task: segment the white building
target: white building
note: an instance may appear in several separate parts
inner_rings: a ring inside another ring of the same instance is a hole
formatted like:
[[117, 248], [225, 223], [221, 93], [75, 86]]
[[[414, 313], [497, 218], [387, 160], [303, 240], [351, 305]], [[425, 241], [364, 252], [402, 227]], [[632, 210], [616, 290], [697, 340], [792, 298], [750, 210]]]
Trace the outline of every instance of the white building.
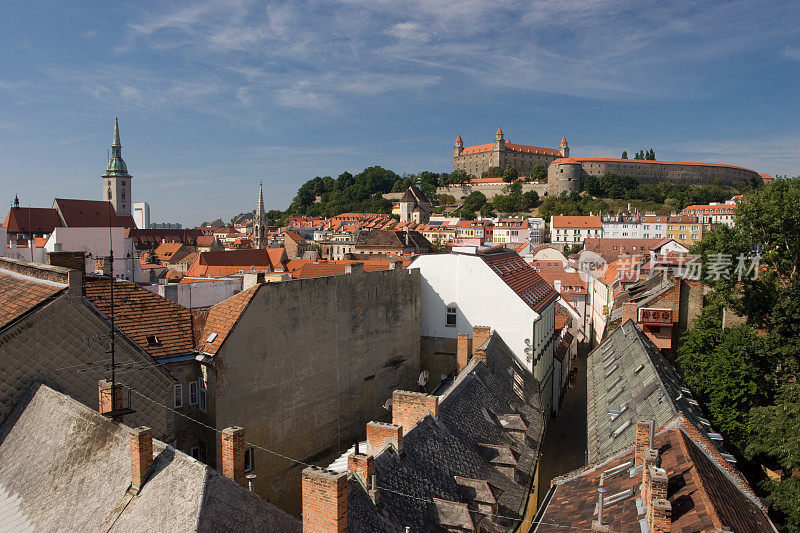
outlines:
[[578, 244], [582, 244], [585, 238], [592, 237], [602, 237], [602, 223], [599, 216], [560, 216], [551, 216], [550, 229], [551, 242], [557, 244], [566, 244], [571, 245]]
[[642, 238], [641, 231], [640, 216], [612, 215], [602, 217], [602, 238]]
[[148, 229], [150, 225], [150, 208], [148, 203], [144, 202], [138, 202], [133, 204], [133, 215], [134, 221], [139, 229]]
[[641, 238], [648, 239], [661, 239], [666, 238], [668, 221], [668, 216], [645, 215], [641, 217]]
[[98, 259], [109, 256], [113, 244], [114, 260], [114, 277], [134, 282], [144, 281], [138, 256], [132, 239], [125, 237], [125, 228], [117, 227], [58, 227], [53, 230], [44, 245], [44, 251], [49, 252], [86, 252], [86, 273], [98, 272]]
[[420, 256], [408, 267], [420, 269], [422, 283], [421, 336], [436, 339], [456, 339], [459, 333], [471, 333], [473, 326], [489, 326], [499, 334], [514, 353], [522, 366], [528, 369], [541, 384], [543, 406], [547, 411], [552, 407], [553, 355], [557, 339], [554, 328], [555, 308], [558, 295], [516, 252], [494, 248], [482, 252], [463, 246], [448, 254], [432, 254]]

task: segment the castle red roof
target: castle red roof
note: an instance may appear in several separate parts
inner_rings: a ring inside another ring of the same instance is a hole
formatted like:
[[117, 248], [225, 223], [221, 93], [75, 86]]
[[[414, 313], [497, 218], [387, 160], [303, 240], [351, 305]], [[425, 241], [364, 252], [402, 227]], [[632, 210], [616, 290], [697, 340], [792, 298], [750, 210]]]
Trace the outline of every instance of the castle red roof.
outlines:
[[742, 167], [732, 165], [711, 163], [674, 161], [648, 160], [625, 159], [611, 158], [575, 158], [575, 161], [582, 163], [585, 162], [618, 162], [642, 164], [682, 165], [701, 166], [706, 166], [737, 169], [752, 172], [756, 171]]
[[567, 143], [566, 137], [564, 136], [562, 136], [561, 143]]
[[570, 158], [558, 158], [551, 163], [556, 164], [574, 164], [578, 165], [582, 163], [579, 161], [573, 158], [569, 157]]
[[[543, 155], [561, 156], [561, 155], [558, 149], [554, 149], [535, 146], [515, 144], [505, 141], [505, 147], [506, 151], [511, 151], [523, 153], [533, 153]], [[494, 148], [494, 143], [490, 143], [463, 148], [462, 154], [471, 154], [492, 151]]]

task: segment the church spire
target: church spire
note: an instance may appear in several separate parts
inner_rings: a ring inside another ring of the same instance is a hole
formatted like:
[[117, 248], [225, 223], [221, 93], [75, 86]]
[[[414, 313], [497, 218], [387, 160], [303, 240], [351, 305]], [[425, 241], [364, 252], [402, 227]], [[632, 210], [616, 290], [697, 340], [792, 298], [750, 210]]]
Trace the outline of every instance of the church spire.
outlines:
[[253, 221], [253, 244], [254, 248], [261, 249], [267, 248], [268, 244], [268, 222], [264, 207], [263, 196], [263, 184], [260, 180], [259, 185], [259, 189], [258, 200]]
[[113, 139], [111, 147], [111, 156], [108, 162], [106, 172], [107, 175], [120, 176], [128, 176], [127, 167], [121, 155], [121, 146], [118, 123], [118, 118], [115, 116], [115, 122]]

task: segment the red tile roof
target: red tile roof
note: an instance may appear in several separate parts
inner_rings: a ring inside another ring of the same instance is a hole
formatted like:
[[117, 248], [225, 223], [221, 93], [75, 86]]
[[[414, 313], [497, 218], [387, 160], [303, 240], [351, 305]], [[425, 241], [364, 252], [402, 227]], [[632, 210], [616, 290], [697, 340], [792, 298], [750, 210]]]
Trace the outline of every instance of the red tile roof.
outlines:
[[192, 251], [181, 243], [161, 243], [153, 252], [158, 258], [162, 264], [175, 263], [190, 254]]
[[[654, 436], [654, 448], [660, 451], [660, 466], [666, 471], [669, 481], [668, 500], [672, 505], [670, 531], [714, 531], [729, 527], [737, 531], [774, 531], [762, 505], [742, 477], [691, 424], [680, 415]], [[542, 525], [536, 531], [563, 531], [565, 527], [590, 529], [596, 514], [597, 490], [601, 482], [608, 496], [622, 494], [632, 489], [630, 494], [606, 506], [605, 523], [611, 531], [639, 531], [640, 527], [636, 498], [640, 496], [641, 474], [630, 476], [625, 464], [633, 461], [633, 448], [605, 462], [555, 480], [555, 490], [541, 517]], [[558, 528], [543, 527], [545, 524], [559, 524]]]
[[534, 311], [538, 312], [557, 299], [558, 295], [537, 272], [526, 263], [517, 253], [510, 250], [506, 251], [499, 248], [493, 248], [479, 253], [479, 255], [490, 268]]
[[565, 227], [570, 228], [602, 228], [602, 223], [599, 216], [568, 216], [561, 215], [553, 217], [552, 227], [563, 228]]
[[193, 264], [189, 267], [186, 276], [193, 277], [224, 277], [244, 271], [256, 270], [261, 271], [274, 271], [285, 268], [286, 257], [284, 248], [274, 249], [245, 249], [210, 252], [203, 252], [199, 253]]
[[46, 282], [0, 270], [0, 326], [4, 326], [42, 304], [52, 297], [65, 289], [65, 285]]
[[53, 229], [62, 225], [57, 210], [50, 208], [33, 208], [23, 207], [15, 208], [11, 207], [3, 224], [9, 233], [51, 233]]
[[649, 160], [621, 159], [612, 158], [575, 158], [574, 160], [581, 163], [588, 162], [621, 162], [635, 164], [671, 165], [680, 165], [703, 166], [729, 168], [747, 171], [748, 172], [756, 172], [752, 170], [742, 167], [724, 164], [695, 162], [673, 161]]
[[558, 158], [551, 163], [556, 164], [568, 164], [581, 165], [580, 161], [577, 160], [573, 158], [569, 157], [570, 158]]
[[[364, 271], [368, 272], [373, 271], [384, 271], [390, 269], [390, 262], [379, 260], [336, 260], [338, 261], [318, 262], [308, 261], [296, 267], [292, 274], [295, 279], [304, 279], [346, 274], [346, 264], [360, 263], [364, 265]], [[410, 264], [410, 260], [403, 260], [403, 266], [404, 268]]]
[[[169, 300], [147, 290], [133, 283], [125, 282], [114, 282], [114, 317], [115, 325], [143, 350], [153, 357], [160, 357], [187, 353], [192, 351], [194, 346], [191, 314], [189, 310]], [[85, 283], [85, 295], [102, 314], [110, 318], [111, 307], [110, 302], [110, 280], [104, 279]]]
[[99, 201], [72, 199], [58, 199], [54, 200], [53, 206], [59, 213], [63, 222], [66, 227], [114, 227], [137, 228], [131, 216], [120, 216], [116, 214], [111, 203], [106, 201]]
[[[505, 145], [506, 151], [520, 152], [554, 156], [559, 157], [560, 153], [558, 149], [554, 149], [528, 145], [513, 144], [506, 140]], [[485, 144], [466, 147], [462, 150], [462, 154], [470, 154], [494, 151], [494, 143], [489, 143]]]
[[[256, 286], [241, 292], [211, 307], [208, 313], [198, 349], [203, 352], [210, 354], [216, 354], [261, 286]], [[209, 342], [210, 337], [215, 334], [215, 338]]]

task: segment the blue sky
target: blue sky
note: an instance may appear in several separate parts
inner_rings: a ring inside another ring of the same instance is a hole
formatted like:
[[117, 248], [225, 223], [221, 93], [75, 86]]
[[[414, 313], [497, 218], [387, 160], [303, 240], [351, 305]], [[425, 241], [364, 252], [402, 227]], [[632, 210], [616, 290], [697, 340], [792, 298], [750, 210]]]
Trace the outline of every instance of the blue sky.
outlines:
[[653, 147], [659, 159], [692, 160], [735, 164], [774, 174], [800, 174], [800, 2], [645, 2], [560, 1], [556, 2], [346, 0], [342, 2], [3, 2], [0, 32], [0, 198], [9, 203], [16, 192], [24, 205], [49, 206], [54, 197], [98, 198], [115, 116], [119, 115], [124, 157], [133, 175], [134, 200], [150, 202], [152, 220], [194, 224], [252, 209], [263, 178], [267, 208], [286, 208], [299, 185], [311, 177], [359, 171], [375, 163], [400, 173], [452, 169], [452, 143], [459, 132], [467, 145], [489, 142], [499, 124], [514, 143], [555, 147], [565, 134], [574, 156], [617, 157], [621, 152]]

